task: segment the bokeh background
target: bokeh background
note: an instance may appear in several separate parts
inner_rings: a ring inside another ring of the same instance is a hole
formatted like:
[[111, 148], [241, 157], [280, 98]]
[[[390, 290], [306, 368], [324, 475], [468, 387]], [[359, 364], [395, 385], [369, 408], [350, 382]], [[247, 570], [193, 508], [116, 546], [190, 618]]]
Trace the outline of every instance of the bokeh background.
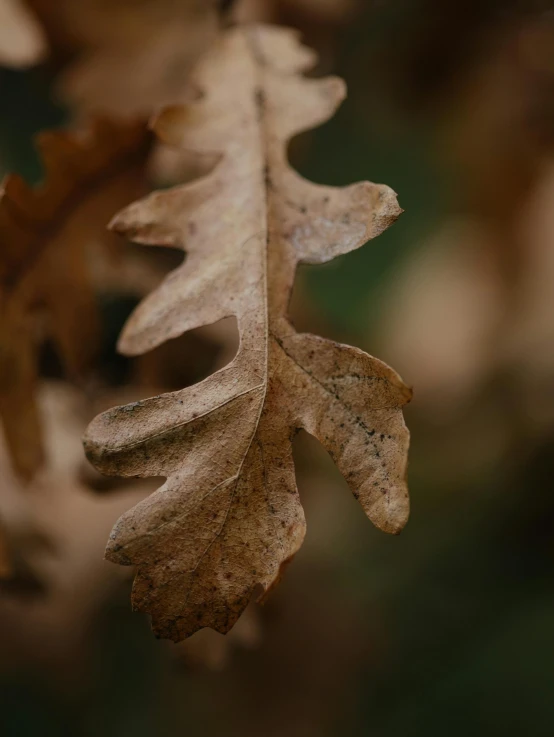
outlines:
[[[5, 548], [0, 596], [0, 733], [8, 737], [187, 736], [366, 737], [553, 737], [554, 723], [554, 13], [551, 2], [528, 0], [241, 0], [222, 9], [185, 0], [33, 0], [0, 4], [0, 169], [40, 182], [42, 168], [31, 139], [42, 129], [84, 123], [91, 114], [147, 116], [162, 104], [181, 100], [193, 62], [230, 18], [270, 20], [296, 26], [320, 53], [319, 73], [338, 73], [349, 83], [349, 98], [331, 123], [292, 142], [291, 159], [302, 174], [321, 183], [341, 185], [365, 179], [392, 185], [405, 212], [390, 230], [362, 249], [323, 267], [305, 268], [299, 273], [291, 308], [296, 326], [361, 347], [394, 366], [416, 393], [405, 415], [412, 434], [410, 461], [411, 520], [401, 536], [390, 538], [372, 528], [324, 451], [311, 438], [300, 436], [295, 448], [298, 482], [308, 521], [307, 541], [266, 605], [249, 610], [228, 638], [204, 631], [179, 647], [154, 639], [144, 616], [129, 611], [130, 576], [102, 559], [105, 541], [117, 517], [153, 488], [102, 479], [86, 465], [78, 440], [88, 421], [101, 408], [196, 382], [230, 359], [237, 345], [236, 327], [224, 324], [195, 332], [134, 363], [116, 355], [115, 338], [132, 308], [176, 263], [172, 254], [118, 244], [117, 268], [94, 267], [104, 338], [86, 380], [68, 382], [46, 332], [40, 339], [41, 410], [47, 441], [48, 469], [30, 486], [16, 480], [4, 448], [0, 462], [0, 516]], [[190, 178], [191, 164], [157, 148], [140, 185], [149, 188]]]

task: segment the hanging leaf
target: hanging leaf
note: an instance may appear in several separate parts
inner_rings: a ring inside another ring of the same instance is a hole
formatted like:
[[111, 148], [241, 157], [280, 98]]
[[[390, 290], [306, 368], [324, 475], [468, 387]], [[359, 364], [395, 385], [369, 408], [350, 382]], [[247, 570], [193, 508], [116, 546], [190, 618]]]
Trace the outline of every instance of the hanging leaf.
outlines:
[[189, 77], [192, 66], [217, 36], [220, 20], [216, 0], [145, 0], [138, 2], [131, 0], [57, 0], [54, 9], [50, 0], [46, 3], [42, 0], [45, 15], [54, 14], [58, 26], [66, 29], [71, 38], [78, 41], [79, 50], [76, 58], [61, 75], [58, 86], [61, 98], [82, 113], [105, 114], [117, 116], [150, 115], [164, 105], [185, 101], [195, 94], [189, 86]]
[[88, 136], [81, 138], [76, 135], [59, 131], [40, 134], [38, 144], [45, 168], [45, 181], [39, 188], [30, 188], [19, 176], [11, 175], [4, 181], [0, 197], [0, 415], [14, 466], [24, 477], [31, 477], [42, 461], [41, 431], [35, 396], [38, 331], [37, 311], [47, 316], [47, 332], [54, 342], [70, 377], [80, 376], [94, 354], [97, 341], [98, 323], [94, 293], [87, 269], [86, 248], [99, 229], [98, 223], [111, 214], [126, 201], [130, 189], [121, 187], [122, 181], [135, 180], [148, 152], [149, 137], [142, 124], [115, 125], [107, 122], [97, 122]]
[[259, 586], [266, 592], [276, 583], [284, 566], [302, 546], [306, 523], [295, 482], [291, 440], [301, 427], [319, 439], [334, 459], [369, 518], [382, 530], [397, 534], [407, 521], [409, 507], [406, 480], [408, 437], [401, 410], [412, 394], [392, 369], [360, 350], [296, 332], [285, 315], [298, 263], [323, 263], [361, 246], [393, 223], [401, 212], [391, 188], [366, 182], [341, 189], [312, 184], [300, 177], [287, 163], [286, 150], [291, 137], [329, 119], [346, 94], [340, 79], [309, 80], [296, 75], [314, 64], [313, 54], [299, 45], [293, 32], [268, 26], [230, 30], [199, 67], [197, 82], [206, 95], [194, 106], [165, 110], [154, 126], [165, 143], [204, 152], [220, 151], [222, 159], [210, 175], [193, 184], [151, 195], [116, 216], [112, 228], [140, 243], [186, 249], [186, 262], [141, 304], [128, 323], [119, 342], [123, 353], [138, 355], [186, 331], [234, 315], [238, 322], [241, 346], [233, 363], [196, 386], [105, 412], [88, 429], [84, 444], [89, 458], [105, 474], [137, 477], [166, 476], [165, 486], [122, 517], [114, 529], [107, 550], [108, 560], [138, 567], [133, 594], [134, 608], [151, 613], [156, 634], [178, 641], [207, 626], [224, 633], [231, 628]]

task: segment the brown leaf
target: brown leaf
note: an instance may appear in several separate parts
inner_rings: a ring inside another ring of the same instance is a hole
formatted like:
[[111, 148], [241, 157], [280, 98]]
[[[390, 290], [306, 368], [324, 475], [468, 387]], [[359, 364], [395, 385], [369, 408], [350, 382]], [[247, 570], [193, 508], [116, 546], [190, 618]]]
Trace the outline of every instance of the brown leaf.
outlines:
[[[92, 493], [81, 479], [81, 468], [85, 464], [80, 437], [91, 412], [91, 403], [82, 392], [62, 382], [47, 383], [41, 382], [37, 394], [45, 429], [45, 464], [26, 486], [12, 473], [6, 447], [0, 436], [0, 521], [8, 536], [11, 570], [8, 580], [0, 583], [0, 648], [3, 668], [46, 666], [50, 677], [68, 676], [63, 663], [73, 663], [73, 674], [82, 668], [85, 647], [90, 645], [90, 625], [109, 593], [123, 584], [131, 571], [106, 565], [101, 556], [106, 537], [117, 516], [152, 490], [152, 482], [134, 482], [119, 493], [101, 497]], [[33, 597], [20, 595], [34, 593]]]
[[98, 121], [88, 137], [80, 138], [73, 134], [58, 131], [40, 135], [38, 144], [46, 170], [44, 183], [38, 188], [30, 188], [20, 177], [13, 175], [6, 179], [0, 192], [0, 399], [0, 413], [15, 468], [24, 476], [31, 476], [41, 463], [42, 449], [40, 424], [34, 395], [36, 381], [37, 307], [49, 316], [47, 329], [70, 376], [78, 376], [87, 365], [95, 349], [98, 326], [94, 293], [89, 279], [86, 258], [86, 248], [94, 234], [94, 224], [111, 215], [128, 199], [118, 194], [122, 179], [131, 176], [136, 180], [138, 167], [144, 164], [149, 144], [149, 137], [142, 124], [116, 125]]
[[85, 440], [86, 453], [102, 472], [126, 476], [166, 476], [166, 485], [121, 518], [112, 534], [106, 555], [111, 561], [139, 567], [133, 594], [134, 607], [151, 613], [156, 634], [178, 641], [207, 625], [224, 634], [231, 628], [259, 586], [267, 593], [302, 544], [306, 525], [295, 482], [291, 440], [301, 427], [319, 439], [343, 473], [370, 519], [384, 531], [398, 533], [406, 522], [409, 508], [406, 480], [408, 436], [401, 410], [412, 394], [392, 369], [357, 349], [296, 332], [285, 317], [297, 263], [323, 263], [355, 249], [384, 230], [400, 213], [395, 194], [386, 186], [363, 183], [340, 189], [311, 184], [292, 170], [285, 159], [289, 138], [328, 119], [346, 94], [340, 79], [308, 80], [296, 75], [313, 64], [313, 54], [298, 45], [294, 31], [267, 27], [231, 30], [198, 68], [198, 83], [207, 95], [192, 107], [166, 110], [156, 122], [156, 131], [165, 142], [191, 149], [225, 152], [212, 174], [194, 184], [151, 195], [121, 212], [112, 227], [142, 243], [187, 248], [187, 260], [133, 313], [119, 344], [126, 354], [139, 354], [187, 331], [234, 314], [242, 339], [234, 362], [198, 385], [104, 413], [90, 425]]
[[80, 43], [83, 51], [62, 75], [58, 86], [61, 97], [84, 113], [97, 113], [126, 116], [149, 114], [165, 105], [186, 102], [192, 94], [188, 81], [191, 68], [199, 57], [216, 37], [220, 25], [215, 0], [183, 0], [176, 4], [174, 0], [104, 0], [56, 0], [57, 6], [55, 10], [61, 23], [71, 30]]
[[34, 16], [21, 0], [0, 0], [0, 65], [19, 68], [30, 66], [41, 61], [46, 54], [46, 42], [41, 27]]

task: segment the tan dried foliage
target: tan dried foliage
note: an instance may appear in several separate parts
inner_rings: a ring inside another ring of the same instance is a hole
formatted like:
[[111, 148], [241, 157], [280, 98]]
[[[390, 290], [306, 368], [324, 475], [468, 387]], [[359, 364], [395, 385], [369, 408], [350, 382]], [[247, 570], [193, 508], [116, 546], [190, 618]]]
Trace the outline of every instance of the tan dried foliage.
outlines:
[[41, 464], [43, 455], [40, 423], [35, 398], [37, 376], [36, 355], [42, 316], [47, 317], [46, 332], [53, 341], [70, 377], [78, 377], [88, 364], [95, 350], [98, 328], [95, 298], [88, 271], [86, 249], [103, 219], [108, 218], [126, 201], [127, 187], [120, 192], [122, 181], [130, 176], [136, 180], [137, 168], [144, 165], [150, 137], [142, 124], [114, 124], [98, 121], [86, 137], [59, 131], [40, 134], [37, 142], [45, 168], [44, 184], [32, 189], [19, 176], [11, 175], [4, 181], [0, 197], [0, 414], [14, 467], [25, 477], [30, 477]]
[[0, 65], [19, 68], [31, 66], [41, 61], [46, 54], [47, 46], [43, 32], [36, 18], [21, 0], [0, 0]]
[[187, 259], [133, 314], [120, 339], [121, 351], [138, 355], [183, 332], [234, 315], [239, 323], [240, 347], [232, 363], [196, 386], [105, 412], [92, 423], [84, 440], [88, 456], [101, 471], [110, 475], [167, 477], [162, 488], [119, 519], [108, 544], [107, 557], [118, 564], [138, 566], [133, 593], [134, 608], [151, 613], [156, 634], [177, 641], [208, 625], [223, 634], [231, 628], [258, 588], [266, 592], [278, 581], [284, 565], [297, 553], [305, 534], [304, 515], [295, 483], [291, 441], [301, 427], [319, 439], [331, 455], [370, 519], [381, 529], [397, 534], [407, 521], [409, 506], [406, 479], [408, 436], [401, 410], [412, 394], [393, 370], [360, 350], [296, 332], [285, 316], [298, 263], [323, 263], [359, 247], [393, 223], [401, 211], [391, 188], [365, 182], [341, 189], [311, 184], [289, 167], [285, 153], [290, 138], [329, 119], [346, 94], [341, 79], [308, 80], [297, 75], [314, 64], [314, 54], [299, 45], [293, 31], [261, 26], [229, 31], [199, 67], [197, 81], [206, 96], [192, 107], [166, 110], [157, 121], [156, 130], [164, 142], [193, 150], [223, 152], [220, 162], [211, 174], [195, 183], [154, 194], [127, 208], [113, 220], [113, 228], [138, 242], [186, 249]]
[[192, 95], [188, 82], [191, 69], [199, 57], [217, 36], [219, 21], [215, 0], [140, 0], [82, 0], [57, 0], [53, 9], [51, 0], [41, 0], [45, 14], [51, 17], [53, 12], [56, 25], [66, 29], [80, 50], [76, 59], [62, 74], [58, 86], [61, 97], [84, 113], [97, 113], [125, 116], [136, 114], [150, 114], [164, 105], [186, 102]]
[[[82, 470], [85, 465], [80, 437], [91, 414], [91, 403], [82, 393], [65, 382], [39, 384], [37, 395], [45, 430], [45, 463], [29, 484], [24, 484], [12, 473], [6, 447], [0, 436], [0, 520], [9, 537], [9, 552], [13, 560], [13, 569], [0, 597], [0, 669], [9, 670], [15, 667], [44, 666], [50, 678], [67, 678], [69, 674], [64, 665], [73, 667], [72, 676], [82, 672], [84, 649], [90, 645], [90, 624], [98, 614], [99, 608], [112, 591], [125, 584], [126, 570], [106, 565], [102, 558], [102, 550], [114, 518], [153, 490], [152, 482], [136, 481], [110, 496], [93, 494], [84, 482]], [[28, 591], [33, 584], [35, 596], [14, 596], [13, 592]]]

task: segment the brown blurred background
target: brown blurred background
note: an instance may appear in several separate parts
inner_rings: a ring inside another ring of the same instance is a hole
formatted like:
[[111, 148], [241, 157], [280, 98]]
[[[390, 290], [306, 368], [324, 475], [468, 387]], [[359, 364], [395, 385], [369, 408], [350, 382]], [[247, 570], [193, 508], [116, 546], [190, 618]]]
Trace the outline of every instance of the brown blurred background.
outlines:
[[[348, 83], [350, 96], [333, 121], [293, 142], [290, 156], [302, 175], [336, 186], [367, 178], [392, 185], [405, 212], [396, 225], [365, 248], [326, 266], [304, 268], [298, 275], [292, 308], [296, 326], [361, 347], [392, 364], [416, 392], [406, 417], [412, 433], [410, 480], [413, 517], [400, 538], [389, 538], [372, 528], [323, 449], [303, 435], [295, 446], [298, 481], [308, 520], [308, 540], [265, 607], [249, 610], [228, 638], [203, 631], [180, 647], [153, 639], [146, 618], [129, 610], [130, 576], [102, 559], [106, 539], [117, 517], [154, 487], [101, 479], [83, 460], [79, 436], [98, 409], [196, 382], [233, 357], [237, 339], [232, 324], [199, 330], [133, 362], [116, 355], [114, 340], [133, 307], [176, 263], [171, 253], [108, 241], [116, 260], [95, 257], [100, 235], [83, 225], [104, 332], [97, 358], [84, 379], [68, 381], [47, 332], [39, 335], [40, 407], [46, 439], [47, 466], [31, 484], [20, 483], [3, 448], [0, 457], [0, 564], [0, 733], [4, 737], [113, 737], [117, 736], [410, 737], [553, 737], [554, 727], [554, 13], [551, 1], [527, 0], [245, 0], [211, 5], [207, 0], [0, 0], [0, 169], [40, 182], [42, 167], [31, 142], [34, 132], [64, 124], [76, 125], [92, 114], [148, 116], [161, 105], [191, 98], [187, 82], [193, 63], [225, 24], [236, 19], [274, 21], [296, 26], [320, 53], [319, 73], [339, 73]], [[195, 173], [190, 162], [157, 147], [127, 193], [186, 180]]]

